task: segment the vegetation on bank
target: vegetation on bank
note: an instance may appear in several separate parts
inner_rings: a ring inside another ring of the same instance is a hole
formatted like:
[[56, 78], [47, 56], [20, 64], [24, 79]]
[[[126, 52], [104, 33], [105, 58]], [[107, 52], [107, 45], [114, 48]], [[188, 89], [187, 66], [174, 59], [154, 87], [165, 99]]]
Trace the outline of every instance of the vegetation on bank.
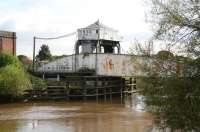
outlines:
[[18, 68], [20, 67], [16, 67], [13, 65], [9, 65], [0, 69], [0, 93], [1, 97], [4, 96], [4, 97], [17, 98], [23, 95], [24, 90], [29, 89], [31, 88], [31, 84], [30, 79], [29, 81], [27, 74], [23, 71], [25, 70]]
[[27, 90], [33, 88], [42, 88], [45, 86], [45, 82], [42, 80], [27, 73], [26, 69], [25, 71], [25, 67], [18, 59], [18, 58], [9, 54], [3, 53], [1, 53], [0, 56], [0, 98], [1, 96], [0, 101], [9, 101], [12, 99], [22, 98], [25, 90]]
[[180, 56], [176, 56], [168, 51], [161, 51], [154, 55], [149, 56], [152, 60], [151, 65], [138, 64], [141, 69], [143, 69], [143, 72], [147, 73], [147, 76], [143, 77], [137, 77], [137, 88], [143, 89], [142, 95], [144, 95], [144, 101], [146, 105], [147, 110], [153, 114], [155, 118], [154, 123], [154, 128], [161, 129], [161, 131], [170, 131], [174, 132], [179, 131], [183, 132], [194, 131], [200, 131], [200, 106], [198, 105], [200, 102], [200, 82], [199, 84], [200, 76], [200, 58], [192, 58]]
[[43, 80], [41, 78], [37, 77], [34, 76], [29, 74], [29, 78], [31, 82], [32, 86], [32, 89], [35, 90], [43, 90], [47, 87], [47, 83]]
[[[167, 132], [165, 131], [174, 132], [195, 132], [200, 131], [200, 93], [200, 82], [199, 84], [200, 76], [200, 36], [199, 38], [200, 30], [200, 18], [199, 9], [200, 1], [196, 0], [165, 0], [167, 1], [159, 0], [149, 0], [145, 2], [147, 2], [150, 8], [148, 8], [149, 18], [146, 19], [151, 23], [155, 30], [153, 40], [160, 40], [164, 42], [169, 42], [167, 49], [170, 51], [178, 51], [182, 53], [186, 57], [178, 56], [174, 56], [166, 52], [167, 51], [157, 54], [155, 61], [156, 67], [145, 67], [147, 71], [148, 75], [147, 77], [141, 77], [138, 83], [138, 87], [142, 88], [147, 108], [153, 115], [155, 117], [154, 124], [153, 128], [161, 129], [160, 131]], [[150, 45], [145, 49], [139, 48], [139, 53], [150, 57], [155, 56], [150, 53], [152, 46]], [[171, 60], [175, 63], [170, 63]], [[180, 65], [175, 65], [179, 63]], [[147, 54], [144, 53], [147, 51]], [[181, 47], [183, 48], [176, 48]]]
[[31, 71], [32, 69], [32, 62], [33, 64], [32, 60], [30, 60], [27, 56], [23, 55], [19, 55], [17, 56], [18, 60], [22, 63], [23, 68], [27, 71]]
[[[189, 62], [185, 62], [185, 69], [184, 67], [181, 75], [176, 72], [170, 71], [168, 68], [164, 70], [169, 74], [165, 73], [161, 76], [154, 71], [153, 70], [149, 71], [148, 77], [144, 77], [139, 79], [138, 87], [143, 88], [143, 93], [142, 93], [145, 97], [145, 101], [147, 108], [155, 117], [155, 125], [163, 131], [167, 131], [167, 129], [171, 131], [175, 131], [180, 130], [184, 132], [193, 131], [200, 131], [200, 114], [199, 116], [200, 108], [199, 104], [200, 102], [200, 95], [199, 97], [200, 89], [200, 82], [199, 84], [200, 77], [196, 76], [198, 72], [194, 73], [194, 71], [189, 69], [192, 67], [195, 68], [200, 67], [196, 65], [197, 63], [197, 59]], [[159, 63], [161, 68], [165, 68], [163, 63]]]
[[[7, 102], [14, 101], [17, 99], [23, 99], [23, 95], [27, 92], [24, 91], [37, 90], [44, 90], [47, 86], [47, 85], [46, 81], [42, 80], [42, 79], [31, 74], [30, 75], [32, 68], [32, 60], [30, 60], [27, 56], [23, 55], [18, 55], [17, 57], [10, 54], [4, 53], [0, 53], [0, 102]], [[52, 56], [50, 52], [49, 47], [46, 45], [42, 45], [38, 54], [36, 58], [37, 61], [50, 61], [59, 58], [64, 57], [64, 55], [62, 56]]]

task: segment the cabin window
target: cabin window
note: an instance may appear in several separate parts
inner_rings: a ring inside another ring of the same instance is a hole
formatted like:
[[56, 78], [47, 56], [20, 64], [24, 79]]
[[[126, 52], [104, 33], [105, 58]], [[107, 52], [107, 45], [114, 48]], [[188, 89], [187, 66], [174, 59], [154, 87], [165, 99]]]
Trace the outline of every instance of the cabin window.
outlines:
[[100, 31], [96, 30], [96, 34], [100, 33], [98, 32]]
[[94, 51], [91, 53], [96, 53], [96, 47], [93, 47], [92, 51]]
[[79, 53], [82, 53], [82, 45], [79, 45]]
[[104, 52], [107, 53], [113, 53], [114, 52], [114, 48], [112, 46], [108, 45], [104, 45]]
[[114, 47], [114, 54], [118, 54], [118, 47]]
[[101, 53], [104, 53], [104, 48], [105, 47], [101, 46]]

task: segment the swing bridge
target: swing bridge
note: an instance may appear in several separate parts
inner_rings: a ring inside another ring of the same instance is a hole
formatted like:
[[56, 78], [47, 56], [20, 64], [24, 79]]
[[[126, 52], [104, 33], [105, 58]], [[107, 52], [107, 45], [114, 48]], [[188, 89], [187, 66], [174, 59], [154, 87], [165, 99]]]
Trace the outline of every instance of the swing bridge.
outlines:
[[[46, 80], [52, 80], [48, 85], [47, 90], [42, 92], [34, 91], [31, 95], [37, 94], [42, 97], [47, 96], [51, 98], [64, 98], [69, 99], [75, 97], [82, 97], [84, 100], [91, 97], [98, 99], [101, 98], [107, 99], [108, 97], [112, 100], [112, 96], [120, 96], [123, 100], [124, 91], [129, 91], [126, 93], [134, 92], [136, 89], [136, 81], [134, 76], [142, 74], [142, 72], [139, 68], [137, 63], [145, 63], [145, 59], [142, 57], [137, 57], [137, 60], [133, 55], [125, 54], [121, 54], [121, 47], [120, 42], [122, 38], [120, 36], [117, 30], [104, 25], [98, 21], [84, 28], [80, 28], [75, 32], [54, 38], [50, 38], [34, 37], [33, 60], [33, 74], [41, 77]], [[75, 43], [75, 53], [51, 62], [41, 64], [38, 66], [36, 62], [35, 55], [35, 50], [36, 40], [49, 40], [58, 39], [71, 36], [76, 34], [78, 39]]]

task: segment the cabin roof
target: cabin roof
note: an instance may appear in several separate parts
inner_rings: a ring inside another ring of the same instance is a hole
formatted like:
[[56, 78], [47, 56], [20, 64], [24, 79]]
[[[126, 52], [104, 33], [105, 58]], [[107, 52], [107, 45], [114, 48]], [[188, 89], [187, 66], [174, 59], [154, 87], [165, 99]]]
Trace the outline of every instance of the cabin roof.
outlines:
[[[108, 30], [117, 31], [117, 30], [107, 26], [99, 22], [99, 20], [94, 23], [89, 25], [90, 26], [88, 26], [84, 28], [93, 29], [103, 29]], [[83, 27], [82, 29], [84, 29]]]

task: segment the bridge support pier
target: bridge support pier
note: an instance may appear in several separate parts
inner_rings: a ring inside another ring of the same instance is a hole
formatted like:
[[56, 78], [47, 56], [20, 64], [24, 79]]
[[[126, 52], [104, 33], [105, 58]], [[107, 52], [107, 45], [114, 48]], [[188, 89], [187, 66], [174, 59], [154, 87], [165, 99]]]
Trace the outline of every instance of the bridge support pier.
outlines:
[[42, 74], [42, 79], [45, 80], [45, 73]]
[[68, 86], [67, 92], [68, 91], [66, 96], [67, 96], [68, 99], [78, 97], [76, 98], [81, 98], [85, 101], [93, 98], [94, 99], [98, 102], [103, 100], [105, 101], [109, 100], [111, 102], [114, 97], [120, 97], [122, 101], [123, 97], [124, 84], [126, 82], [122, 82], [120, 81], [125, 81], [120, 77], [111, 77], [93, 76], [68, 76], [64, 79], [66, 79], [66, 83]]
[[60, 81], [60, 75], [58, 73], [57, 76], [56, 80], [59, 81]]
[[[121, 99], [121, 103], [124, 103], [124, 97], [127, 95], [132, 95], [130, 94], [140, 91], [136, 89], [136, 78], [132, 77], [128, 77], [124, 78], [124, 77], [103, 76], [97, 76], [69, 75], [65, 75], [56, 73], [52, 74], [43, 73], [39, 76], [43, 78], [41, 79], [47, 80], [48, 84], [48, 88], [44, 90], [41, 97], [52, 99], [55, 93], [57, 99], [58, 98], [62, 98], [67, 100], [74, 99], [82, 99], [85, 101], [91, 99], [96, 99], [97, 102], [104, 100], [105, 102], [108, 101], [112, 102], [113, 98], [118, 97], [120, 97], [117, 99]], [[27, 95], [31, 95], [34, 91], [35, 90], [28, 92], [27, 90]]]

